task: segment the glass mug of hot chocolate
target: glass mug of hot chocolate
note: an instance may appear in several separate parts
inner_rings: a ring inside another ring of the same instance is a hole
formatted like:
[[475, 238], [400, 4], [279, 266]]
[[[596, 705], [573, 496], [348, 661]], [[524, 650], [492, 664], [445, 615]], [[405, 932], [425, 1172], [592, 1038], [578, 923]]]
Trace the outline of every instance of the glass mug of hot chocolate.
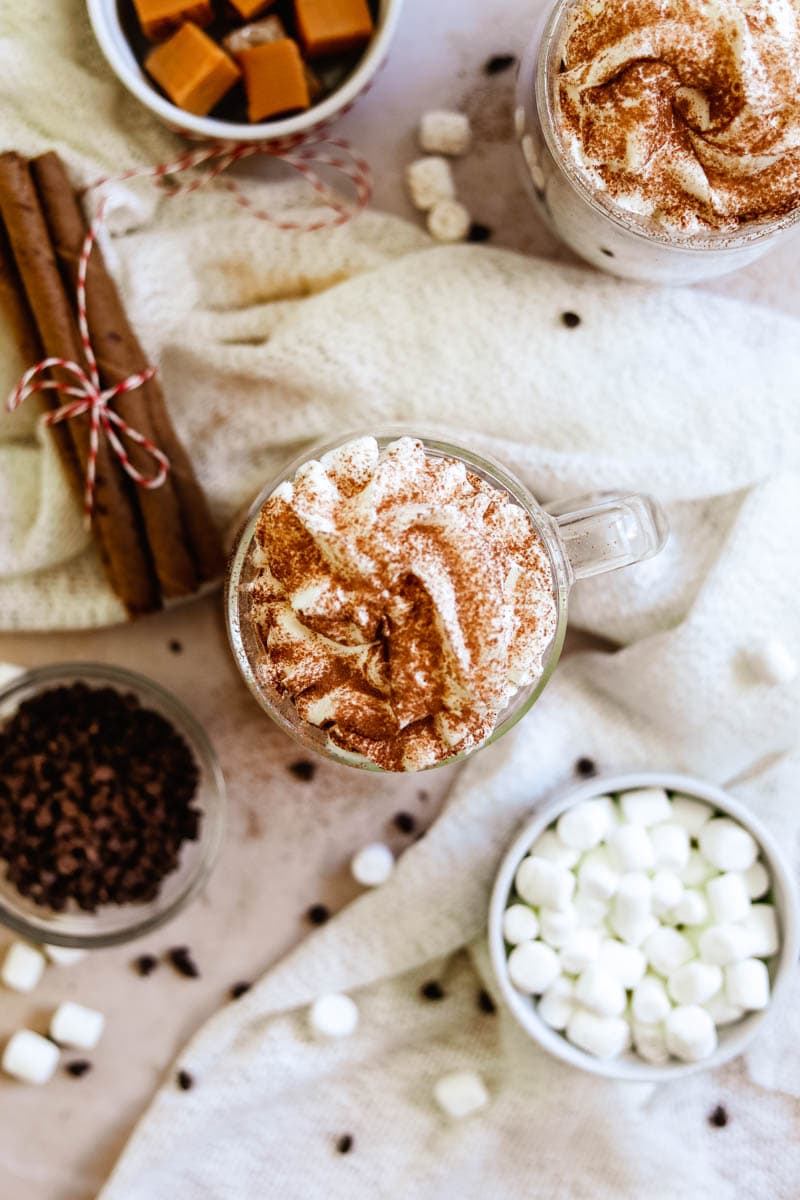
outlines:
[[629, 279], [668, 283], [687, 283], [714, 277], [746, 265], [800, 225], [800, 6], [796, 0], [560, 0], [543, 16], [519, 68], [514, 124], [524, 160], [524, 178], [538, 211], [562, 240], [592, 265]]
[[655, 501], [637, 494], [603, 495], [543, 509], [521, 482], [497, 463], [453, 442], [396, 429], [345, 436], [307, 451], [261, 492], [246, 518], [232, 558], [226, 588], [227, 624], [235, 660], [252, 693], [270, 716], [303, 745], [352, 766], [389, 771], [416, 771], [462, 758], [508, 731], [532, 707], [556, 666], [566, 634], [568, 594], [576, 580], [644, 560], [659, 552], [666, 540], [666, 519]]

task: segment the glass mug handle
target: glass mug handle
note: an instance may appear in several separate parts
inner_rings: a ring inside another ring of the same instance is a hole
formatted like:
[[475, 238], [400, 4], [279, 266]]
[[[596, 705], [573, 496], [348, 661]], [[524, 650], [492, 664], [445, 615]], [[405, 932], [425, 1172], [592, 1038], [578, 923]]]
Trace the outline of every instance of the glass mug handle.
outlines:
[[651, 497], [635, 493], [602, 493], [545, 505], [545, 511], [555, 518], [559, 535], [576, 580], [618, 569], [653, 557], [663, 549], [669, 536], [668, 520], [661, 506]]

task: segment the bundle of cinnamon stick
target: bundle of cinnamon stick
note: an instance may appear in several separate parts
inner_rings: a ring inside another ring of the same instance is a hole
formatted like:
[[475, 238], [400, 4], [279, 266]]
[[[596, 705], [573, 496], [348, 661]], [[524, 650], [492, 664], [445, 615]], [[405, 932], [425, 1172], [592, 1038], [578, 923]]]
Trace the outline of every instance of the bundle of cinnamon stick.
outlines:
[[[155, 379], [135, 390], [120, 394], [112, 404], [123, 420], [160, 448], [169, 458], [171, 468], [164, 485], [151, 491], [135, 485], [101, 434], [94, 499], [93, 532], [110, 583], [132, 617], [159, 609], [165, 600], [187, 596], [222, 574], [224, 563], [221, 541], [189, 459], [172, 425], [159, 382]], [[28, 162], [14, 152], [0, 154], [0, 309], [31, 366], [48, 355], [86, 366], [76, 316], [76, 285], [81, 251], [88, 227], [81, 206], [61, 159], [53, 152]], [[89, 260], [86, 297], [90, 336], [103, 388], [110, 387], [147, 368], [147, 360], [126, 317], [122, 302], [97, 244]], [[90, 419], [88, 414], [49, 427], [78, 500], [83, 496], [88, 456]], [[145, 449], [130, 441], [126, 446], [132, 464], [145, 475], [152, 475], [153, 464]], [[45, 391], [46, 404], [55, 410], [64, 402], [57, 391]], [[56, 381], [73, 382], [56, 368], [50, 374]]]

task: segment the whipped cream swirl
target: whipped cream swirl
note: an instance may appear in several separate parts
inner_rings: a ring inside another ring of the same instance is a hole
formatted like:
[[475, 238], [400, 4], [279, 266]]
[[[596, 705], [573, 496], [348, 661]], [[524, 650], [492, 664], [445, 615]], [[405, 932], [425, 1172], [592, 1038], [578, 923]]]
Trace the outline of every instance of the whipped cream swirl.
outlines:
[[782, 217], [800, 205], [800, 0], [578, 0], [567, 15], [561, 47], [561, 69], [556, 78], [556, 124], [563, 143], [591, 184], [626, 209], [687, 233], [711, 230], [734, 230], [749, 222]]
[[482, 480], [457, 459], [427, 453], [422, 442], [405, 436], [381, 449], [374, 438], [364, 436], [308, 463], [271, 495], [259, 515], [252, 555], [250, 616], [259, 632], [265, 658], [256, 668], [262, 684], [293, 704], [302, 719], [324, 730], [338, 753], [391, 770], [417, 770], [476, 747], [491, 733], [513, 694], [537, 680], [558, 621], [549, 557], [528, 515], [504, 492]]

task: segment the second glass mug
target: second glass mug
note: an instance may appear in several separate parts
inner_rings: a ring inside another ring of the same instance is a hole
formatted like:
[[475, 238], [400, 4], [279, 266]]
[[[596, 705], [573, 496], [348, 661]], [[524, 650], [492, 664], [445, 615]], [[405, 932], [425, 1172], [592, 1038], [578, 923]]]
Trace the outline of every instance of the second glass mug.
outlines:
[[459, 460], [468, 470], [506, 494], [523, 509], [539, 535], [548, 555], [557, 612], [556, 630], [545, 653], [542, 674], [516, 694], [498, 718], [490, 737], [470, 751], [430, 764], [434, 767], [459, 761], [503, 736], [527, 713], [543, 691], [559, 660], [567, 629], [569, 592], [576, 581], [644, 561], [658, 553], [666, 543], [669, 530], [664, 512], [653, 498], [632, 492], [604, 493], [541, 506], [524, 484], [499, 463], [441, 435], [431, 435], [401, 426], [378, 430], [357, 430], [309, 448], [264, 487], [248, 511], [232, 554], [226, 584], [225, 601], [228, 636], [237, 665], [252, 694], [270, 717], [305, 748], [350, 766], [379, 771], [377, 764], [352, 757], [332, 744], [324, 731], [301, 718], [293, 703], [265, 683], [257, 668], [267, 653], [250, 614], [250, 585], [255, 577], [252, 556], [256, 526], [263, 505], [281, 483], [291, 480], [302, 465], [363, 436], [374, 436], [381, 450], [403, 436], [421, 440], [427, 456]]

